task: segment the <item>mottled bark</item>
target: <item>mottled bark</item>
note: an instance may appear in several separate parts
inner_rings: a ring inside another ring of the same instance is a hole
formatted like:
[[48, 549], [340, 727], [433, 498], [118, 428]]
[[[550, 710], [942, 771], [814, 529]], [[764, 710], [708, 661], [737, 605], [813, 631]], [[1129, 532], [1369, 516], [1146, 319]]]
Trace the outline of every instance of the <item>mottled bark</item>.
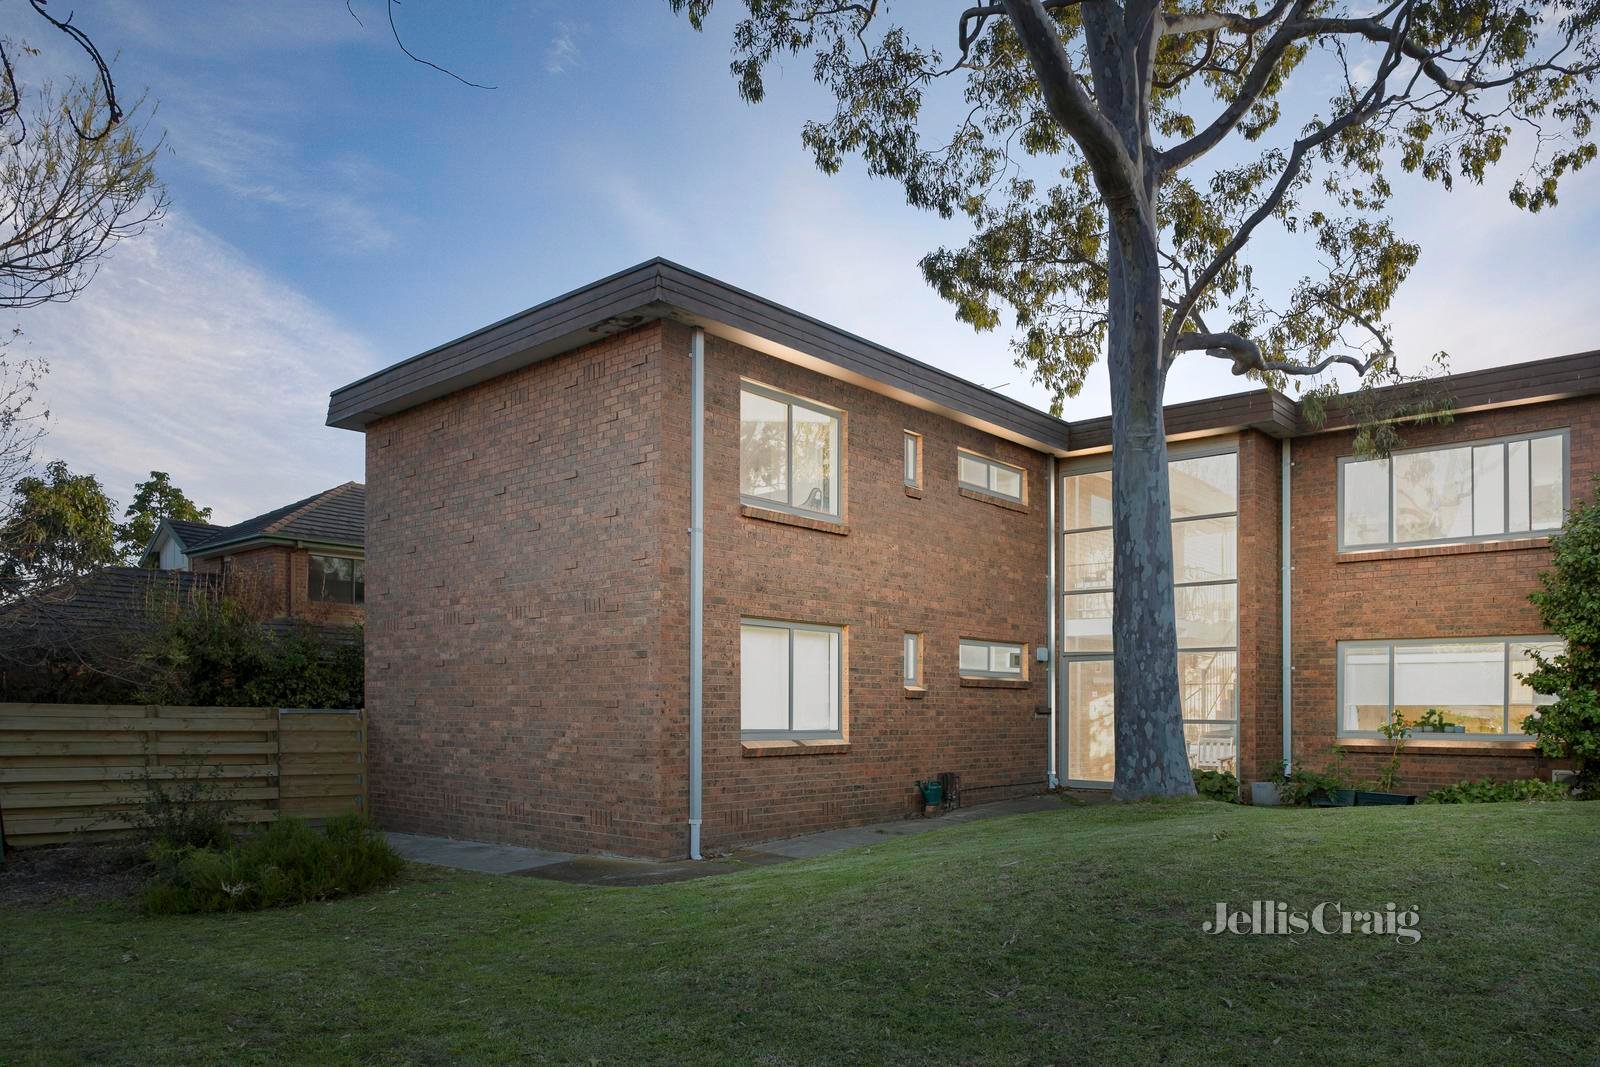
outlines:
[[1194, 789], [1184, 741], [1176, 659], [1176, 632], [1167, 455], [1162, 407], [1164, 383], [1160, 276], [1155, 233], [1135, 226], [1132, 233], [1113, 244], [1110, 257], [1110, 325], [1107, 354], [1112, 406], [1113, 548], [1114, 573], [1113, 620], [1115, 707], [1115, 795], [1122, 799], [1191, 794]]
[[1159, 156], [1150, 148], [1147, 97], [1158, 30], [1153, 4], [1089, 5], [1080, 10], [1094, 105], [1084, 99], [1055, 29], [1038, 0], [1007, 0], [1005, 6], [1024, 44], [1054, 116], [1083, 147], [1105, 207], [1111, 241], [1108, 257], [1109, 292], [1107, 358], [1111, 389], [1114, 565], [1113, 625], [1115, 706], [1115, 795], [1124, 799], [1194, 793], [1184, 740], [1178, 679], [1168, 474], [1163, 412], [1165, 367], [1162, 277], [1154, 203], [1160, 175]]

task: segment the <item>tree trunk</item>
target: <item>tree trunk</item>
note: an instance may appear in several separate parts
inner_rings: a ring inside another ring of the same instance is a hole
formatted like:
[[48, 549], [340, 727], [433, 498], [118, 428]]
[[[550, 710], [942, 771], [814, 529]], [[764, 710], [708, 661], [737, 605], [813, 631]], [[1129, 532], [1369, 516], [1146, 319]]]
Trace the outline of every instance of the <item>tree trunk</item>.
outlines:
[[1138, 222], [1126, 219], [1114, 224], [1108, 265], [1110, 283], [1108, 357], [1111, 396], [1114, 596], [1113, 612], [1115, 732], [1115, 795], [1120, 799], [1194, 794], [1184, 737], [1178, 680], [1167, 452], [1164, 432], [1161, 280], [1156, 235]]

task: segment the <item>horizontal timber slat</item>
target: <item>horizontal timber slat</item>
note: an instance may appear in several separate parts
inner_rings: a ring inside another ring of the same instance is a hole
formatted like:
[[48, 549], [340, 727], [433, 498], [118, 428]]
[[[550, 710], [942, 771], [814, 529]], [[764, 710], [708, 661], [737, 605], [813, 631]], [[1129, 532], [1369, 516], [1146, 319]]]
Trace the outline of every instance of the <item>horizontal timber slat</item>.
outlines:
[[6, 847], [23, 846], [114, 836], [135, 827], [131, 818], [148, 799], [145, 781], [180, 784], [191, 779], [211, 783], [234, 806], [232, 820], [239, 823], [261, 823], [285, 814], [317, 819], [366, 811], [365, 716], [363, 711], [33, 704], [0, 704], [0, 812]]

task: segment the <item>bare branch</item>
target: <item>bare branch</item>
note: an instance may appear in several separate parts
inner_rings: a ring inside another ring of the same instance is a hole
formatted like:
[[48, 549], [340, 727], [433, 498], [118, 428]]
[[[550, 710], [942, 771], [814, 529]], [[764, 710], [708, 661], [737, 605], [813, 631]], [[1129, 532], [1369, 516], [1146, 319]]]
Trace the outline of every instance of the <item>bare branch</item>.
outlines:
[[[474, 82], [446, 68], [419, 56], [411, 51], [401, 38], [394, 17], [394, 8], [399, 5], [399, 0], [386, 0], [386, 8], [390, 29], [396, 44], [405, 55], [414, 61], [446, 75], [469, 87], [492, 90], [498, 87]], [[350, 14], [355, 17], [353, 9]]]
[[104, 94], [108, 117], [103, 127], [96, 133], [88, 133], [79, 123], [74, 123], [79, 136], [87, 140], [101, 140], [125, 117], [116, 99], [114, 84], [107, 62], [87, 34], [72, 24], [73, 13], [69, 13], [65, 20], [58, 20], [45, 10], [48, 0], [30, 0], [31, 5], [37, 14], [71, 39], [87, 54], [95, 66], [101, 89]]

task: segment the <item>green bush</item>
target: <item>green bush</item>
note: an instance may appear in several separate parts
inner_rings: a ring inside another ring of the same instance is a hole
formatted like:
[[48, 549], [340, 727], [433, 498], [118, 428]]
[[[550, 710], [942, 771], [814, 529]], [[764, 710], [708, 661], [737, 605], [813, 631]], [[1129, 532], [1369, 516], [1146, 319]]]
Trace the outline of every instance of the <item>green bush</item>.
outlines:
[[1209, 799], [1230, 803], [1240, 803], [1239, 794], [1239, 780], [1233, 773], [1225, 771], [1197, 770], [1193, 773], [1195, 787], [1198, 794]]
[[1500, 782], [1485, 778], [1474, 781], [1465, 781], [1430, 792], [1422, 802], [1437, 804], [1512, 802], [1523, 801], [1558, 801], [1571, 799], [1571, 792], [1567, 783], [1546, 781], [1539, 779], [1524, 779]]
[[226, 848], [180, 847], [156, 844], [149, 853], [159, 872], [143, 891], [142, 907], [151, 914], [250, 911], [330, 899], [366, 891], [391, 881], [400, 872], [404, 862], [384, 838], [357, 815], [330, 819], [320, 833], [296, 817], [280, 819], [263, 832]]
[[296, 707], [301, 708], [357, 708], [364, 703], [364, 666], [361, 628], [351, 627], [347, 639], [335, 639], [303, 622], [281, 636], [267, 627], [243, 598], [226, 596], [216, 600], [200, 600], [173, 613], [150, 634], [140, 655], [143, 684], [140, 703], [194, 706]]
[[128, 817], [132, 827], [148, 848], [163, 847], [168, 849], [207, 848], [225, 849], [232, 845], [234, 838], [230, 820], [237, 807], [229, 784], [221, 778], [222, 768], [216, 765], [207, 772], [202, 765], [192, 764], [185, 773], [171, 779], [157, 779], [147, 769], [140, 778], [146, 796], [139, 809]]
[[1550, 757], [1576, 759], [1579, 764], [1577, 775], [1580, 796], [1600, 797], [1600, 494], [1593, 503], [1576, 503], [1568, 515], [1563, 531], [1551, 538], [1554, 568], [1540, 575], [1542, 589], [1531, 595], [1547, 628], [1566, 640], [1565, 652], [1549, 658], [1534, 654], [1538, 668], [1526, 675], [1527, 684], [1537, 693], [1557, 698], [1521, 723], [1524, 732], [1534, 737], [1542, 753]]

